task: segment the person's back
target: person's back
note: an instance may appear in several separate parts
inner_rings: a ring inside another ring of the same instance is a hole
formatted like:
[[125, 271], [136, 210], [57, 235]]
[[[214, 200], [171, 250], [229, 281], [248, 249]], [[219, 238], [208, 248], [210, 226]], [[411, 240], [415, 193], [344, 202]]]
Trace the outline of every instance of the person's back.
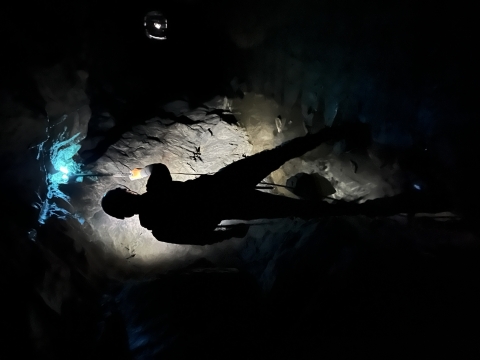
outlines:
[[153, 235], [160, 241], [183, 244], [202, 244], [209, 240], [207, 238], [222, 220], [222, 211], [228, 202], [222, 192], [217, 190], [208, 176], [202, 176], [196, 179], [183, 182], [172, 181], [163, 185], [161, 189], [149, 190], [141, 196], [141, 206], [139, 212], [139, 219], [142, 226], [152, 231]]

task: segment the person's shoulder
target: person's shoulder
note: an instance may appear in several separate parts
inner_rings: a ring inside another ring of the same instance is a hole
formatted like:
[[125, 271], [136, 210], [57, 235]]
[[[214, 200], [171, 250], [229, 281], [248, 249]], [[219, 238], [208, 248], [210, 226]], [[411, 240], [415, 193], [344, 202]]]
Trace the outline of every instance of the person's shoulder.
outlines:
[[169, 170], [167, 166], [161, 163], [156, 163], [154, 164], [148, 165], [146, 168], [148, 169], [152, 177], [153, 176], [158, 177], [162, 177], [163, 179], [167, 179], [171, 180], [171, 175]]
[[152, 169], [157, 168], [155, 169], [163, 168], [168, 169], [168, 168], [165, 164], [161, 163], [155, 163], [151, 164], [145, 167], [148, 168]]
[[166, 187], [172, 182], [172, 178], [170, 173], [168, 169], [165, 165], [161, 164], [153, 164], [148, 166], [151, 174], [147, 182], [146, 189], [147, 187], [147, 192], [155, 192], [162, 191]]

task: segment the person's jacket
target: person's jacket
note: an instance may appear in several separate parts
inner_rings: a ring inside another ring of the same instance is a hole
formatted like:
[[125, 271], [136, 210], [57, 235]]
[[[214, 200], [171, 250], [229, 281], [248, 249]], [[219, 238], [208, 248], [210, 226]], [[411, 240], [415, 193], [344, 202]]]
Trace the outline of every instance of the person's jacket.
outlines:
[[151, 173], [147, 183], [147, 192], [141, 195], [142, 205], [139, 215], [140, 224], [151, 231], [157, 240], [170, 243], [181, 244], [203, 245], [215, 243], [236, 236], [243, 236], [246, 231], [245, 227], [239, 227], [227, 230], [216, 230], [219, 223], [223, 220], [222, 215], [225, 206], [231, 205], [225, 197], [217, 190], [209, 175], [203, 175], [196, 179], [183, 182], [173, 181], [168, 168], [162, 164], [153, 164], [148, 167]]

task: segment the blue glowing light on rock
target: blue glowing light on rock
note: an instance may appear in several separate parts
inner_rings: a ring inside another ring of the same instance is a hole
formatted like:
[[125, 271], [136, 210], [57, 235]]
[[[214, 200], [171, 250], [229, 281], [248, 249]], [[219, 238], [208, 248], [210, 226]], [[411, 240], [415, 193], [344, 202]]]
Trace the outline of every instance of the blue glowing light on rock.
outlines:
[[70, 216], [76, 219], [83, 225], [84, 220], [79, 216], [70, 212], [57, 204], [57, 201], [60, 199], [70, 205], [70, 197], [59, 189], [60, 184], [67, 184], [69, 180], [69, 176], [67, 174], [71, 173], [75, 174], [80, 172], [81, 166], [73, 158], [81, 147], [78, 143], [80, 140], [80, 132], [68, 138], [66, 137], [67, 127], [63, 132], [55, 139], [53, 140], [47, 154], [45, 143], [44, 141], [39, 148], [39, 156], [36, 158], [39, 159], [41, 152], [45, 151], [47, 156], [53, 167], [58, 172], [46, 174], [47, 193], [40, 206], [39, 223], [44, 224], [47, 219], [53, 216], [61, 219], [65, 219]]
[[55, 170], [59, 171], [66, 174], [70, 172], [77, 173], [80, 171], [80, 165], [73, 160], [73, 158], [77, 153], [81, 146], [78, 144], [80, 133], [78, 133], [67, 139], [64, 139], [65, 135], [66, 129], [60, 135], [58, 140], [54, 141], [49, 151], [50, 155], [50, 160]]

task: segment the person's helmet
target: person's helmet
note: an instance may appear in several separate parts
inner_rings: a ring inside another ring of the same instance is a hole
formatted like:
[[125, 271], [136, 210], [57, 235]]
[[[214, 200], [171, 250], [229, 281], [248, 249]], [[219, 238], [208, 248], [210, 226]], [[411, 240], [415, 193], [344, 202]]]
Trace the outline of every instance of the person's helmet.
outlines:
[[137, 199], [138, 194], [132, 192], [125, 188], [117, 188], [107, 192], [102, 199], [101, 205], [105, 213], [111, 216], [119, 219], [123, 219], [126, 217], [132, 217], [135, 213], [135, 202]]

